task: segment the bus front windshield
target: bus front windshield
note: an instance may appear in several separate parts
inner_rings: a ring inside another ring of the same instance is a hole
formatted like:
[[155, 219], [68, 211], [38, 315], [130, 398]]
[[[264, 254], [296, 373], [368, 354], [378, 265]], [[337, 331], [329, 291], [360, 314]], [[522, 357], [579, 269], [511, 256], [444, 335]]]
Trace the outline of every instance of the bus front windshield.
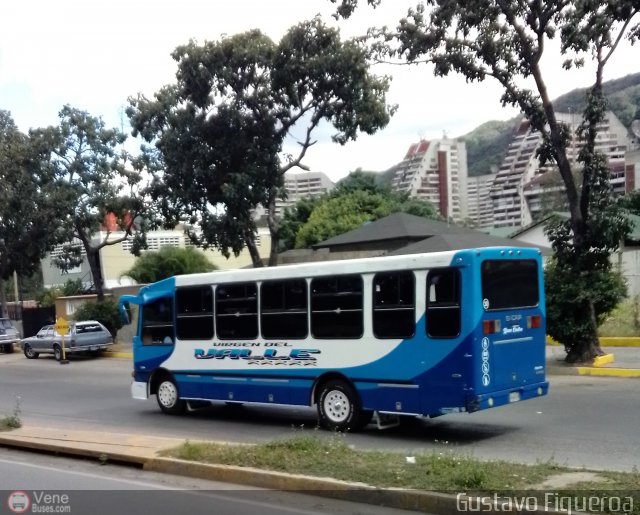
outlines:
[[159, 345], [174, 344], [173, 303], [171, 298], [160, 298], [142, 306], [141, 337], [143, 345]]

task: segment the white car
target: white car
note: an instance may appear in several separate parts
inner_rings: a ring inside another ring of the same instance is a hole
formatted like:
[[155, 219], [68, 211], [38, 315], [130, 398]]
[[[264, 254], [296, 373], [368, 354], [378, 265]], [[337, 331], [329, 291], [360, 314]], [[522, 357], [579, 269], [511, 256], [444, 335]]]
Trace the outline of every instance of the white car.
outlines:
[[12, 353], [14, 349], [14, 344], [20, 342], [20, 336], [11, 319], [7, 318], [0, 318], [0, 349], [7, 353]]
[[[64, 338], [65, 354], [84, 352], [99, 353], [113, 344], [113, 337], [103, 324], [97, 321], [80, 321], [69, 323], [69, 328]], [[34, 359], [42, 353], [53, 354], [56, 360], [60, 360], [62, 356], [62, 338], [55, 330], [53, 325], [46, 325], [35, 336], [23, 339], [21, 343], [22, 350], [27, 358]]]

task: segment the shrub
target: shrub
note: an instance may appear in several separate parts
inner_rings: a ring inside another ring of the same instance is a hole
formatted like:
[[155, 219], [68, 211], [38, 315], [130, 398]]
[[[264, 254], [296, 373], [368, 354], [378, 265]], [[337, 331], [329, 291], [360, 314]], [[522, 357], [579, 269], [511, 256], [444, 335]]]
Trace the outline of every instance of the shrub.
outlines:
[[76, 310], [74, 317], [76, 321], [91, 320], [96, 320], [103, 324], [110, 332], [114, 338], [122, 325], [118, 312], [117, 304], [112, 300], [106, 300], [102, 302], [87, 302]]

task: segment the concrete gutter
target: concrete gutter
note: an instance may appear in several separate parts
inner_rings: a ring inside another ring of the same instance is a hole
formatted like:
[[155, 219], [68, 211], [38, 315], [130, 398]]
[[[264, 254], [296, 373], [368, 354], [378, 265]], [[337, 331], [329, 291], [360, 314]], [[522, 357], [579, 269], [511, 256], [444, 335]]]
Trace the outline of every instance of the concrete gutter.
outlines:
[[[360, 483], [349, 482], [332, 479], [276, 472], [252, 468], [201, 463], [162, 457], [158, 457], [159, 451], [182, 445], [183, 439], [88, 431], [69, 431], [51, 428], [22, 428], [8, 432], [0, 432], [0, 446], [50, 453], [67, 456], [91, 458], [105, 462], [109, 461], [134, 465], [149, 471], [245, 485], [272, 490], [289, 491], [324, 497], [441, 515], [457, 513], [460, 505], [471, 500], [475, 506], [481, 501], [477, 498], [443, 493], [394, 488], [380, 488]], [[482, 511], [486, 513], [502, 513], [506, 511], [503, 505], [491, 507], [493, 499], [483, 497]], [[532, 513], [558, 515], [567, 513], [547, 509], [542, 505], [538, 511], [526, 511]]]

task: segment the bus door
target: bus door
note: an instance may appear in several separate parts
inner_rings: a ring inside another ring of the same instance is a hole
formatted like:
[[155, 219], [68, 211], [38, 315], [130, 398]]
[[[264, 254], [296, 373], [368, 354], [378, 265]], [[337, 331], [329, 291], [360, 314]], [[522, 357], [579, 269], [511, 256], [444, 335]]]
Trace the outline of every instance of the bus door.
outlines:
[[478, 389], [483, 392], [512, 389], [544, 382], [545, 345], [544, 301], [542, 295], [542, 281], [539, 263], [536, 259], [486, 259], [480, 263], [481, 278], [482, 326], [480, 342], [476, 354], [480, 356], [473, 365], [477, 367]]
[[470, 267], [444, 267], [429, 270], [426, 279], [426, 296], [425, 329], [428, 345], [428, 354], [435, 364], [428, 373], [427, 380], [430, 390], [437, 393], [423, 409], [433, 410], [435, 401], [437, 409], [463, 405], [464, 394], [473, 381], [472, 361], [470, 356], [471, 334], [468, 327], [467, 317], [462, 314], [468, 310], [468, 301], [463, 293], [471, 282]]

